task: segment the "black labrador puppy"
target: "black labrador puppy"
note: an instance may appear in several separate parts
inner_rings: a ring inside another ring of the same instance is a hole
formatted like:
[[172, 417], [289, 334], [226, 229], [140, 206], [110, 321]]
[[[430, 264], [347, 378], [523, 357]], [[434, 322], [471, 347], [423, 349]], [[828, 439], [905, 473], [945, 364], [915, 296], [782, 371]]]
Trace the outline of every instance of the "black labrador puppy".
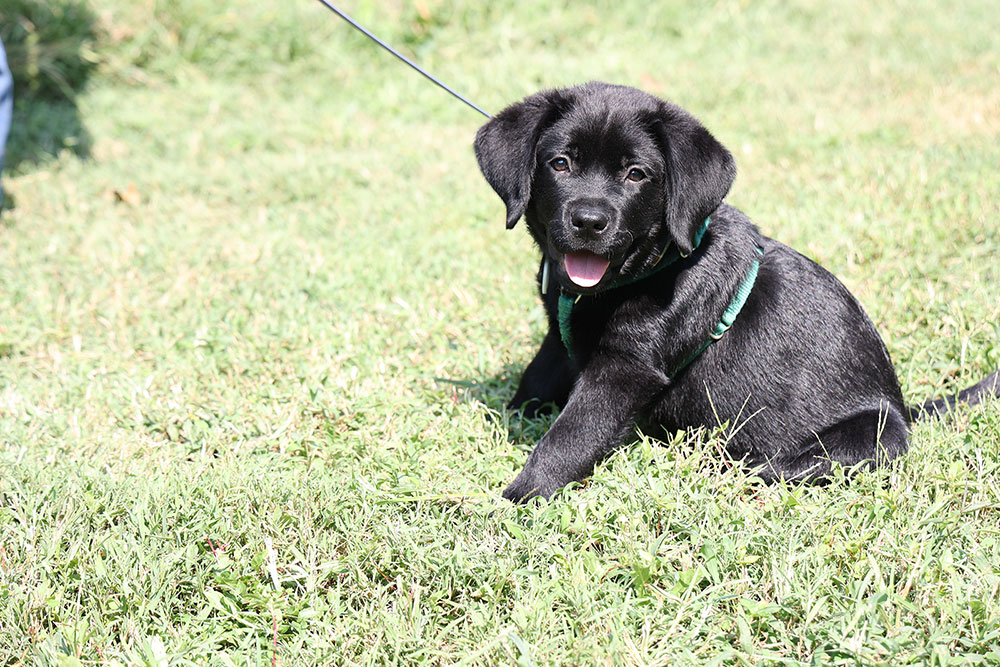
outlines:
[[502, 494], [511, 501], [550, 495], [563, 486], [591, 474], [594, 465], [625, 440], [637, 419], [671, 430], [729, 423], [728, 452], [766, 480], [823, 480], [835, 461], [848, 468], [878, 466], [906, 452], [911, 419], [948, 410], [959, 400], [973, 403], [997, 391], [998, 373], [956, 395], [907, 408], [885, 345], [857, 301], [833, 275], [793, 250], [761, 234], [744, 214], [723, 202], [736, 174], [733, 156], [694, 117], [678, 107], [636, 89], [594, 82], [581, 86], [539, 93], [503, 110], [478, 131], [474, 150], [485, 178], [506, 204], [508, 229], [523, 216], [543, 255], [539, 281], [550, 331], [525, 372], [510, 406], [530, 416], [551, 402], [563, 410], [529, 456], [524, 469]]

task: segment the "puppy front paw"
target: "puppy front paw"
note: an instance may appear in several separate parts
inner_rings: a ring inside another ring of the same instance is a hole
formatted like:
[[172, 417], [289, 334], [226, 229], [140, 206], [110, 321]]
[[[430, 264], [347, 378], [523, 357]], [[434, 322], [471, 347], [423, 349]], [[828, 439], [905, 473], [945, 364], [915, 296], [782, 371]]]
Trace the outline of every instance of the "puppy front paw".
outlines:
[[504, 498], [516, 503], [523, 503], [534, 498], [541, 498], [548, 499], [556, 492], [571, 480], [564, 481], [556, 480], [549, 476], [539, 473], [537, 469], [529, 463], [518, 475], [515, 479], [502, 493]]

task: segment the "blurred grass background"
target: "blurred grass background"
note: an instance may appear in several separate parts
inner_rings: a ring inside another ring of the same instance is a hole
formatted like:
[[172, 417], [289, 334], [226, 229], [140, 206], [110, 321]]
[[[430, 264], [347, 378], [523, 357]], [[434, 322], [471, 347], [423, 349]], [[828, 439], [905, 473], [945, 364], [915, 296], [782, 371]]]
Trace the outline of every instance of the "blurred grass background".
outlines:
[[[912, 452], [893, 469], [823, 489], [760, 486], [717, 459], [725, 430], [680, 434], [665, 447], [643, 438], [598, 468], [591, 482], [545, 505], [516, 509], [497, 498], [547, 424], [514, 420], [501, 409], [544, 331], [532, 279], [538, 258], [522, 229], [504, 233], [502, 205], [478, 174], [470, 145], [481, 118], [383, 53], [316, 3], [183, 0], [7, 0], [0, 9], [0, 29], [18, 86], [0, 229], [0, 659], [6, 664], [468, 663], [473, 664], [994, 664], [1000, 660], [998, 493], [1000, 422], [996, 402], [915, 429]], [[999, 366], [1000, 60], [995, 3], [714, 2], [705, 4], [345, 2], [353, 15], [489, 111], [543, 88], [600, 79], [637, 86], [688, 107], [736, 154], [740, 173], [730, 198], [767, 232], [830, 268], [859, 297], [886, 339], [910, 401], [963, 387]]]

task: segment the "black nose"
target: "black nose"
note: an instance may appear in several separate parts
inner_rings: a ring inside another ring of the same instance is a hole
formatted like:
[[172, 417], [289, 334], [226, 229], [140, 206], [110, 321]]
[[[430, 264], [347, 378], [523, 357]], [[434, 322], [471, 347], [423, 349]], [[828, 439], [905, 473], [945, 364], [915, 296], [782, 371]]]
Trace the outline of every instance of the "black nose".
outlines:
[[583, 233], [590, 234], [600, 234], [608, 227], [609, 221], [609, 217], [607, 213], [599, 208], [588, 206], [580, 206], [573, 211], [571, 217], [571, 222], [574, 228]]

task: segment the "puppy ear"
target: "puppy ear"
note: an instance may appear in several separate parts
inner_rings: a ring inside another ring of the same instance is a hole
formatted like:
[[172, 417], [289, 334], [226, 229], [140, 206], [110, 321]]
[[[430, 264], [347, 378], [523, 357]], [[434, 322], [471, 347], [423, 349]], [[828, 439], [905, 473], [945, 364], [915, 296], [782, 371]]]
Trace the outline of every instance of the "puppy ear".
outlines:
[[561, 116], [566, 107], [566, 99], [560, 91], [547, 91], [527, 97], [521, 102], [510, 106], [499, 113], [478, 130], [474, 144], [475, 152], [481, 171], [488, 182], [505, 203], [507, 211], [506, 227], [513, 228], [524, 212], [530, 198], [531, 185], [536, 166], [535, 149], [541, 133]]
[[722, 202], [735, 179], [736, 169], [732, 154], [720, 143], [692, 116], [675, 105], [664, 103], [654, 124], [662, 144], [666, 164], [665, 221], [667, 229], [680, 252], [685, 256], [694, 250], [695, 244], [695, 233], [703, 222]]

